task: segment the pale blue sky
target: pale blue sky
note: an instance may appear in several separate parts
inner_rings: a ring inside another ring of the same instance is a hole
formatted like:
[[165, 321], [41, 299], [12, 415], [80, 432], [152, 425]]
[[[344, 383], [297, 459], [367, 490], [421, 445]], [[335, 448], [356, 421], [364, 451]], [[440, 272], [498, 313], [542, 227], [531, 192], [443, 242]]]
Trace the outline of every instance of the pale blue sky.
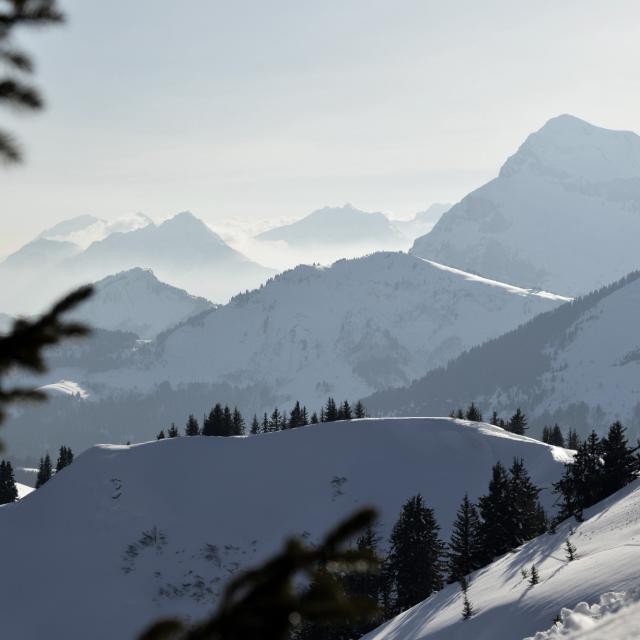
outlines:
[[605, 127], [640, 130], [639, 3], [634, 1], [394, 0], [236, 0], [225, 2], [213, 0], [63, 0], [69, 24], [19, 38], [37, 54], [38, 80], [50, 104], [46, 113], [31, 118], [0, 111], [0, 124], [18, 133], [24, 143], [27, 161], [23, 167], [0, 171], [1, 214], [0, 254], [4, 254], [57, 220], [85, 213], [114, 218], [139, 210], [158, 218], [188, 208], [209, 222], [222, 218], [257, 219], [299, 216], [323, 205], [350, 202], [359, 207], [407, 216], [435, 201], [454, 200], [492, 176], [528, 133], [559, 113], [568, 112]]

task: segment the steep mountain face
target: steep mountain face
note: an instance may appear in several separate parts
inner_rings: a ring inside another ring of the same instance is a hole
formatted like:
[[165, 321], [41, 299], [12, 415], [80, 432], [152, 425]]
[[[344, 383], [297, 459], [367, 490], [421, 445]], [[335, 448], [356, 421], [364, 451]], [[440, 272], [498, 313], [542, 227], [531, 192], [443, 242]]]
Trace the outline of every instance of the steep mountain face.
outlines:
[[544, 424], [559, 423], [585, 434], [593, 428], [601, 433], [614, 419], [621, 419], [634, 435], [640, 434], [640, 390], [637, 384], [640, 361], [640, 336], [637, 330], [637, 319], [640, 306], [640, 272], [635, 272], [616, 283], [535, 318], [509, 333], [469, 351], [451, 362], [443, 369], [433, 371], [406, 388], [385, 391], [366, 399], [365, 403], [371, 412], [400, 415], [439, 415], [475, 400], [487, 413], [494, 409], [507, 416], [520, 406], [529, 416], [533, 432], [539, 432]]
[[[33, 241], [5, 260], [0, 266], [0, 307], [11, 313], [34, 313], [73, 287], [136, 267], [151, 269], [162, 280], [208, 298], [224, 302], [238, 292], [258, 286], [275, 272], [251, 261], [227, 245], [201, 221], [190, 213], [184, 212], [158, 225], [141, 216], [119, 222], [109, 223], [86, 216], [66, 221], [44, 232], [44, 236]], [[93, 237], [102, 238], [93, 242], [87, 242]], [[78, 244], [63, 238], [73, 238]]]
[[[616, 639], [626, 640], [637, 637], [636, 629], [640, 629], [637, 606], [629, 611], [622, 611], [622, 619], [604, 618], [599, 630], [594, 629], [600, 613], [597, 606], [592, 609], [586, 605], [604, 604], [602, 613], [619, 610], [626, 602], [637, 600], [638, 567], [640, 548], [635, 541], [640, 537], [640, 485], [637, 481], [586, 512], [584, 522], [567, 521], [558, 527], [556, 533], [543, 535], [471, 575], [468, 597], [476, 612], [470, 620], [462, 621], [463, 598], [458, 585], [451, 585], [365, 636], [366, 640], [506, 640], [520, 639], [545, 640], [553, 638]], [[567, 624], [544, 634], [563, 607], [572, 608], [584, 601], [574, 616], [564, 610], [562, 618]], [[536, 565], [540, 578], [540, 583], [532, 587], [521, 574], [522, 570], [530, 571], [532, 563]], [[577, 548], [577, 559], [567, 562], [565, 546], [567, 539]], [[622, 630], [620, 622], [629, 624]]]
[[109, 330], [131, 332], [143, 339], [152, 339], [160, 333], [203, 311], [213, 308], [213, 304], [203, 298], [193, 296], [181, 289], [176, 288], [159, 281], [150, 270], [135, 268], [106, 278], [96, 283], [94, 296], [73, 314], [74, 318], [85, 322], [91, 326]]
[[313, 212], [307, 216], [291, 224], [269, 230], [258, 235], [256, 239], [268, 241], [283, 241], [294, 246], [315, 245], [374, 245], [378, 249], [400, 249], [404, 243], [404, 238], [384, 214], [361, 211], [346, 203], [343, 207], [326, 207]]
[[570, 295], [582, 294], [611, 282], [640, 267], [640, 259], [635, 248], [635, 239], [640, 232], [640, 138], [635, 133], [602, 129], [566, 114], [551, 120], [529, 138], [503, 166], [498, 177], [471, 193], [448, 211], [428, 234], [416, 240], [411, 250], [416, 255], [497, 279], [529, 287], [545, 287]]
[[[493, 463], [522, 457], [535, 482], [544, 487], [541, 498], [547, 507], [553, 507], [548, 485], [559, 477], [569, 452], [484, 425], [449, 419], [417, 419], [338, 422], [243, 438], [184, 437], [134, 446], [101, 446], [86, 452], [47, 484], [19, 502], [0, 508], [0, 560], [4, 578], [0, 583], [0, 601], [12, 604], [2, 609], [2, 630], [5, 637], [32, 640], [46, 636], [70, 640], [132, 638], [149, 622], [161, 616], [191, 616], [195, 621], [211, 611], [225, 582], [240, 570], [260, 562], [279, 548], [286, 537], [296, 533], [310, 542], [317, 541], [330, 525], [363, 505], [375, 505], [380, 511], [380, 534], [386, 539], [404, 501], [419, 491], [433, 508], [447, 538], [458, 504], [466, 490], [473, 499], [486, 490]], [[74, 602], [74, 614], [69, 616], [68, 602]]]

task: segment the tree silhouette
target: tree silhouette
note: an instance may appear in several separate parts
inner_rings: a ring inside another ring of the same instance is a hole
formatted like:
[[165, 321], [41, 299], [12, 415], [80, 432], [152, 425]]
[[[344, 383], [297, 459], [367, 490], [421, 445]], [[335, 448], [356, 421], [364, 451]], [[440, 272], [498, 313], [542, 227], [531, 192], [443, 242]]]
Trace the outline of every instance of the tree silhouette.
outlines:
[[[12, 41], [12, 34], [17, 27], [39, 27], [63, 22], [64, 17], [56, 5], [56, 0], [4, 0], [0, 5], [0, 60], [8, 71], [7, 75], [0, 77], [0, 103], [16, 110], [37, 111], [43, 108], [44, 102], [39, 90], [25, 79], [34, 72], [34, 63], [30, 54], [16, 47]], [[0, 158], [10, 163], [18, 162], [23, 158], [17, 143], [9, 133], [0, 130]]]

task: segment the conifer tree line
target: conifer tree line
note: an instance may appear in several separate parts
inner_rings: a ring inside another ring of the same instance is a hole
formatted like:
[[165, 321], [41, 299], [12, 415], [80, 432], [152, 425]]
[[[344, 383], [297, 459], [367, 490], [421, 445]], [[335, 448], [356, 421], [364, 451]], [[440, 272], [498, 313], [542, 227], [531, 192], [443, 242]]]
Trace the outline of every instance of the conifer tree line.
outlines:
[[59, 472], [64, 468], [68, 466], [73, 462], [74, 456], [73, 452], [71, 448], [64, 445], [60, 447], [56, 465], [54, 471], [52, 460], [50, 455], [46, 452], [45, 456], [40, 458], [35, 488], [38, 489], [52, 478], [55, 474]]
[[366, 549], [378, 562], [379, 571], [356, 574], [334, 572], [330, 578], [346, 597], [368, 598], [381, 611], [378, 618], [365, 621], [353, 620], [336, 626], [329, 623], [303, 625], [295, 634], [296, 640], [345, 640], [363, 635], [388, 619], [424, 600], [447, 584], [459, 582], [463, 595], [462, 619], [466, 620], [473, 616], [474, 610], [468, 596], [469, 574], [547, 530], [547, 519], [538, 499], [540, 489], [533, 484], [522, 460], [515, 459], [508, 471], [499, 461], [493, 468], [487, 494], [479, 498], [477, 506], [465, 494], [459, 507], [448, 545], [441, 538], [433, 509], [426, 505], [420, 493], [411, 497], [403, 504], [398, 518], [391, 531], [385, 556], [380, 549], [380, 537], [371, 529], [358, 540], [358, 550]]
[[18, 493], [11, 462], [3, 460], [0, 463], [0, 505], [7, 504], [15, 501], [18, 497]]
[[[545, 443], [577, 450], [579, 443], [578, 433], [570, 428], [565, 436], [557, 423], [552, 427], [546, 425], [543, 429], [541, 439]], [[528, 428], [528, 421], [526, 415], [519, 407], [516, 411], [509, 419], [504, 419], [498, 415], [494, 409], [488, 423], [502, 428], [512, 433], [519, 435], [524, 435]], [[483, 414], [473, 401], [465, 410], [460, 408], [450, 412], [449, 417], [453, 418], [479, 422], [483, 422]]]
[[637, 478], [640, 471], [640, 458], [638, 454], [638, 447], [630, 447], [626, 437], [626, 428], [617, 420], [610, 426], [607, 436], [600, 438], [593, 430], [584, 442], [578, 443], [576, 454], [571, 464], [567, 464], [560, 480], [554, 484], [554, 488], [559, 497], [560, 510], [558, 516], [559, 521], [574, 516], [581, 522], [584, 510], [619, 490]]
[[[289, 413], [276, 407], [271, 414], [265, 412], [261, 419], [254, 415], [248, 428], [251, 435], [274, 432], [312, 424], [366, 417], [366, 410], [360, 400], [353, 406], [346, 400], [339, 404], [330, 396], [319, 412], [313, 412], [310, 416], [306, 407], [297, 401]], [[244, 418], [237, 407], [232, 408], [216, 403], [209, 413], [204, 415], [201, 424], [193, 413], [188, 416], [184, 429], [184, 435], [189, 436], [203, 435], [208, 436], [237, 436], [244, 435], [248, 429]], [[157, 439], [174, 438], [180, 435], [179, 430], [173, 422], [165, 433], [164, 429], [157, 434]]]

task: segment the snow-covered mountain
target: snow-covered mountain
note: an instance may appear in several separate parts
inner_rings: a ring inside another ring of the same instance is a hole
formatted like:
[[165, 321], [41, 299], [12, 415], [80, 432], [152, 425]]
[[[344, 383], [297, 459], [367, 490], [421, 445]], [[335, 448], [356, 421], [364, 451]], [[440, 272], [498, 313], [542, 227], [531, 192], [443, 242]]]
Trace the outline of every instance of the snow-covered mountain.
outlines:
[[0, 266], [0, 307], [11, 313], [35, 313], [71, 288], [87, 282], [99, 280], [115, 273], [134, 268], [152, 269], [161, 280], [207, 298], [223, 302], [239, 292], [258, 286], [275, 272], [253, 262], [229, 246], [203, 222], [188, 212], [183, 212], [160, 224], [156, 224], [141, 216], [119, 222], [108, 223], [86, 216], [65, 221], [47, 230], [38, 238], [7, 258]]
[[143, 339], [149, 339], [195, 315], [214, 307], [207, 299], [193, 296], [181, 289], [176, 288], [159, 281], [150, 270], [135, 268], [106, 278], [96, 283], [94, 296], [73, 314], [73, 318], [86, 322], [89, 326], [118, 331], [133, 332]]
[[[285, 537], [297, 533], [312, 543], [332, 524], [360, 506], [375, 505], [380, 511], [380, 532], [386, 539], [405, 499], [420, 491], [435, 513], [447, 538], [458, 504], [466, 490], [473, 499], [486, 490], [493, 463], [522, 457], [535, 482], [544, 487], [541, 498], [549, 509], [553, 500], [548, 489], [570, 457], [567, 451], [507, 433], [495, 427], [461, 421], [417, 418], [326, 423], [282, 432], [241, 438], [183, 437], [134, 446], [99, 446], [85, 453], [41, 488], [17, 503], [0, 508], [0, 565], [3, 571], [0, 596], [3, 637], [30, 640], [46, 637], [84, 640], [90, 627], [92, 640], [129, 639], [147, 623], [160, 616], [179, 615], [200, 618], [211, 610], [224, 582], [241, 569], [259, 562], [279, 548]], [[579, 552], [587, 552], [586, 544], [578, 543]]]
[[534, 433], [539, 433], [544, 425], [556, 422], [585, 434], [593, 428], [602, 433], [615, 418], [622, 420], [633, 436], [640, 435], [640, 389], [638, 385], [640, 361], [640, 335], [637, 329], [640, 312], [640, 272], [635, 272], [616, 283], [535, 318], [507, 334], [471, 350], [448, 364], [446, 368], [431, 372], [408, 387], [379, 393], [365, 400], [368, 410], [386, 415], [441, 415], [474, 399], [486, 413], [494, 409], [507, 416], [519, 406], [527, 413]]
[[267, 241], [283, 241], [292, 246], [360, 245], [372, 246], [379, 250], [404, 248], [405, 240], [401, 233], [383, 213], [362, 211], [349, 204], [339, 207], [324, 207], [293, 223], [268, 230], [258, 235], [257, 239]]
[[[585, 605], [604, 605], [603, 615], [637, 599], [638, 568], [640, 556], [640, 480], [632, 484], [585, 512], [585, 522], [568, 521], [559, 526], [556, 532], [542, 535], [473, 574], [470, 579], [468, 598], [476, 612], [470, 620], [462, 621], [462, 596], [458, 585], [451, 585], [364, 637], [368, 640], [514, 640], [535, 636], [536, 640], [559, 638], [598, 640], [632, 640], [640, 628], [637, 605], [629, 611], [621, 611], [621, 618], [603, 617], [599, 630], [596, 622], [601, 612]], [[521, 569], [530, 570], [532, 564], [536, 564], [541, 582], [532, 587], [521, 574]], [[536, 635], [549, 629], [563, 608], [572, 609], [581, 602], [586, 603], [573, 612], [563, 612], [564, 627]], [[577, 548], [577, 558], [570, 563], [566, 558], [565, 545], [567, 538]]]
[[498, 177], [468, 195], [446, 213], [428, 234], [416, 240], [412, 249], [414, 254], [489, 277], [530, 287], [544, 287], [569, 295], [581, 294], [607, 284], [640, 267], [640, 258], [636, 249], [636, 239], [640, 233], [640, 137], [633, 132], [605, 130], [567, 114], [550, 120], [538, 131], [530, 135], [514, 155], [503, 165]]
[[0, 333], [4, 333], [8, 332], [11, 328], [13, 324], [14, 318], [7, 314], [0, 312]]

